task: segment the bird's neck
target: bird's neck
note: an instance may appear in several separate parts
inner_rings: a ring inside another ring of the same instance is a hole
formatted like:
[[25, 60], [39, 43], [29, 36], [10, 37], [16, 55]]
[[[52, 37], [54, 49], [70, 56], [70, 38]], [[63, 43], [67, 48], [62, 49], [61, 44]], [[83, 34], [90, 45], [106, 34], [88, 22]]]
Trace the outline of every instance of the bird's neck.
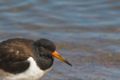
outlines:
[[36, 61], [38, 66], [41, 68], [39, 69], [46, 70], [52, 67], [53, 63], [53, 59], [49, 58], [39, 57]]

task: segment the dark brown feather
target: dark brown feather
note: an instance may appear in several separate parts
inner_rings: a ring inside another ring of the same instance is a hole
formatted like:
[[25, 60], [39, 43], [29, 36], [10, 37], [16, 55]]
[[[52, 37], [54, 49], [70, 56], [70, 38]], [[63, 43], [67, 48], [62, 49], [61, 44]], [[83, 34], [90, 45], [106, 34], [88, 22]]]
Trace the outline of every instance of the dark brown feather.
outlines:
[[34, 41], [25, 39], [15, 38], [16, 39], [11, 39], [4, 41], [0, 43], [0, 68], [4, 70], [5, 71], [14, 73], [18, 73], [23, 71], [27, 69], [29, 66], [29, 62], [25, 61], [29, 58], [27, 57], [33, 56], [34, 58], [34, 55], [32, 53], [32, 48], [31, 44], [32, 45]]

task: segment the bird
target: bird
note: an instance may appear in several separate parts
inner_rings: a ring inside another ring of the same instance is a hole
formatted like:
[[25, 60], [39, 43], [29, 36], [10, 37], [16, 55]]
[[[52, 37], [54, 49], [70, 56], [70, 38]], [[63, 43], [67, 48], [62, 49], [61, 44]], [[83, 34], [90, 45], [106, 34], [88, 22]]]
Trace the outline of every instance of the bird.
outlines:
[[57, 52], [55, 44], [52, 41], [45, 38], [41, 38], [37, 40], [33, 40], [24, 38], [12, 38], [0, 42], [0, 76], [1, 80], [38, 80], [42, 78], [45, 74], [51, 70], [54, 62], [54, 58], [55, 58], [71, 66], [73, 65], [69, 62]]

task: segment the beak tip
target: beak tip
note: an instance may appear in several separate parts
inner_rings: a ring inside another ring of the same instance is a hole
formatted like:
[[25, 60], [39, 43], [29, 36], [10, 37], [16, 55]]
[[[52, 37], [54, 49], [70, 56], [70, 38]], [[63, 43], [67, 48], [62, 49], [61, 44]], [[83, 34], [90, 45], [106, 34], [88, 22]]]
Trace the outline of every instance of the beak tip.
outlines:
[[66, 60], [65, 59], [65, 63], [72, 67], [72, 64], [70, 63]]
[[72, 64], [67, 64], [71, 67], [72, 67]]
[[72, 67], [72, 64], [70, 63], [66, 60], [60, 55], [59, 54], [59, 53], [55, 51], [55, 52], [52, 53], [53, 57], [54, 57], [67, 64]]

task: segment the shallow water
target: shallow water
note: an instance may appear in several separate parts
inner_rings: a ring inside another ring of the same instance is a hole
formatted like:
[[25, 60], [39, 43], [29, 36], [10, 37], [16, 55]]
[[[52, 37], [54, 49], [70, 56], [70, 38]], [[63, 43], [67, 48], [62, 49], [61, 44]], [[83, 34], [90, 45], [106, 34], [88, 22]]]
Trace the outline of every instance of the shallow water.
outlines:
[[0, 0], [0, 41], [5, 40], [9, 38], [20, 37], [32, 39], [36, 39], [44, 37], [54, 41], [56, 44], [59, 52], [69, 60], [73, 65], [73, 67], [70, 67], [56, 60], [52, 70], [48, 75], [43, 78], [43, 80], [119, 80], [120, 78], [119, 73], [120, 75], [120, 20], [120, 1], [118, 0]]

